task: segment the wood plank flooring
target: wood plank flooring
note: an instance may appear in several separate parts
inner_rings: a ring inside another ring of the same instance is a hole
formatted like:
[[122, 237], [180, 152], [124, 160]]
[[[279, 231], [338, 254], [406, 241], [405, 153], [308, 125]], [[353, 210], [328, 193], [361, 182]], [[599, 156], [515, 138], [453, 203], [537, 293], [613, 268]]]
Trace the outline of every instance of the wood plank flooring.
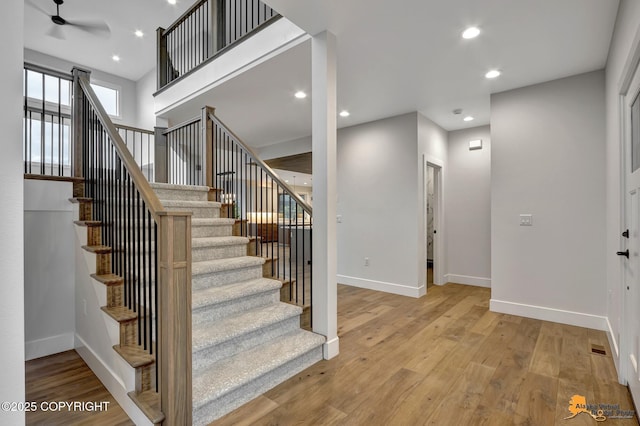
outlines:
[[[618, 383], [606, 336], [603, 332], [490, 312], [488, 308], [490, 289], [450, 284], [430, 287], [426, 297], [416, 299], [344, 286], [338, 288], [340, 356], [332, 360], [320, 362], [213, 424], [218, 425], [495, 425], [618, 425], [635, 426], [638, 418], [627, 420], [608, 419], [600, 424], [584, 413], [567, 420], [569, 401], [574, 394], [585, 396], [588, 403], [620, 404], [623, 409], [633, 409], [627, 389]], [[120, 407], [75, 352], [71, 351], [27, 362], [27, 401], [110, 401], [107, 412], [45, 412], [27, 413], [27, 424], [40, 425], [132, 425]], [[591, 344], [604, 346], [607, 356], [591, 353]]]
[[[67, 351], [62, 353], [25, 362], [26, 370], [26, 401], [36, 402], [37, 411], [26, 413], [26, 425], [92, 425], [117, 426], [134, 425], [115, 400], [78, 354], [74, 351]], [[80, 410], [64, 408], [56, 410], [58, 402], [89, 402], [108, 402], [108, 404], [97, 406], [107, 408], [100, 411], [81, 410], [86, 407], [79, 406]]]
[[[585, 412], [566, 420], [570, 398], [576, 394], [585, 396], [589, 404], [619, 404], [622, 409], [634, 409], [627, 388], [618, 384], [605, 332], [489, 312], [490, 289], [449, 284], [430, 287], [426, 298], [416, 299], [344, 286], [338, 288], [338, 318], [341, 354], [333, 360], [320, 362], [211, 425], [491, 425], [637, 425], [638, 419], [607, 419], [605, 423], [598, 423]], [[592, 343], [606, 348], [607, 356], [591, 353]]]

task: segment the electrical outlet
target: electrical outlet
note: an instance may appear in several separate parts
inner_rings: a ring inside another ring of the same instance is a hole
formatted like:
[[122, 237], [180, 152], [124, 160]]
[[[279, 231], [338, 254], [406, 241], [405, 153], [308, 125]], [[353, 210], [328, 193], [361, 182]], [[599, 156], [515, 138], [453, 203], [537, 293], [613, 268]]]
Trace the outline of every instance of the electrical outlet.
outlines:
[[366, 257], [364, 259], [364, 266], [369, 266], [369, 259], [370, 258]]

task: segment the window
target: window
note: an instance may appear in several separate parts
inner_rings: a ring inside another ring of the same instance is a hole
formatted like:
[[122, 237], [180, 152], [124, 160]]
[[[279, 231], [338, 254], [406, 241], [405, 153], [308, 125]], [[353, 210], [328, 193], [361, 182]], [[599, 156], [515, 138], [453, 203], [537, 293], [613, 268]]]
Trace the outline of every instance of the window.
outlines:
[[54, 76], [41, 73], [33, 70], [27, 69], [23, 81], [23, 92], [27, 97], [30, 104], [39, 101], [40, 105], [44, 98], [47, 109], [57, 108], [58, 105], [70, 107], [71, 103], [71, 82]]
[[95, 83], [91, 83], [91, 86], [95, 92], [98, 98], [109, 115], [115, 117], [120, 117], [119, 106], [119, 90], [115, 88], [106, 86], [102, 84]]
[[37, 66], [25, 64], [23, 79], [23, 93], [24, 97], [23, 114], [23, 148], [24, 172], [46, 175], [63, 176], [68, 176], [72, 175], [71, 166], [72, 159], [70, 142], [71, 126], [71, 112], [72, 90], [71, 76], [66, 76], [56, 71], [49, 71]]

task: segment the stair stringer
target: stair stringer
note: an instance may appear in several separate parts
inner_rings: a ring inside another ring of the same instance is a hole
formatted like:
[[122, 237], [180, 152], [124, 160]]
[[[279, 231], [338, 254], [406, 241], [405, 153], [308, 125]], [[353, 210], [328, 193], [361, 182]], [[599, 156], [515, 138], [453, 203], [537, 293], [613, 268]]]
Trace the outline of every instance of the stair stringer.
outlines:
[[[75, 223], [75, 298], [76, 320], [75, 349], [131, 419], [137, 425], [152, 425], [148, 418], [129, 396], [128, 392], [135, 390], [136, 372], [113, 348], [119, 341], [120, 325], [100, 308], [106, 305], [106, 287], [90, 276], [96, 272], [97, 254], [86, 251], [83, 246], [87, 246], [88, 228]], [[75, 220], [81, 220], [81, 205], [76, 203], [73, 208]]]

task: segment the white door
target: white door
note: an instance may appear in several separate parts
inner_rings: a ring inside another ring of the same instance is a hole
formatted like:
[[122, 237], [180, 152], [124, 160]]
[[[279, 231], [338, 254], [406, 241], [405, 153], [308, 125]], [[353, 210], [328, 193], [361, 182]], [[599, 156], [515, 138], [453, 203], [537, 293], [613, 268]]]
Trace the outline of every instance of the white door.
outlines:
[[625, 180], [625, 221], [629, 232], [623, 234], [627, 250], [617, 253], [629, 258], [624, 260], [623, 311], [623, 326], [621, 344], [621, 364], [623, 377], [628, 384], [635, 402], [636, 406], [640, 406], [640, 261], [640, 95], [640, 73], [637, 69], [623, 102], [624, 118], [625, 152], [624, 156]]
[[[441, 161], [427, 157], [425, 164], [425, 228], [427, 237], [425, 242], [427, 255], [426, 258], [427, 263], [431, 260], [433, 284], [440, 285], [445, 283], [443, 274], [444, 270], [443, 263], [444, 254], [443, 241], [441, 237], [443, 228], [443, 217], [442, 213], [443, 199], [443, 192], [442, 177], [443, 167]], [[430, 172], [432, 175], [431, 189], [429, 189], [429, 176]]]

